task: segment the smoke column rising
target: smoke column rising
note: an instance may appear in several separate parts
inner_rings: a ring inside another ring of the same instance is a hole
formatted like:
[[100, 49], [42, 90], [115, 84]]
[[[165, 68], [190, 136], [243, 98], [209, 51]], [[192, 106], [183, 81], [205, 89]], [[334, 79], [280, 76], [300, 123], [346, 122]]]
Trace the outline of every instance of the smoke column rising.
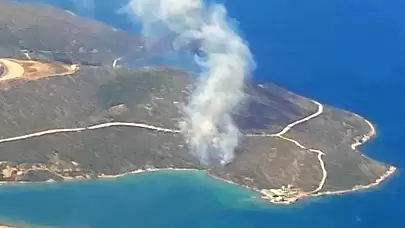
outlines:
[[240, 133], [230, 114], [237, 109], [239, 104], [244, 98], [243, 88], [246, 76], [251, 74], [254, 64], [250, 51], [245, 43], [230, 26], [228, 20], [224, 6], [217, 4], [206, 5], [202, 0], [131, 0], [127, 9], [135, 21], [142, 24], [142, 33], [147, 37], [153, 37], [164, 34], [174, 34], [176, 38], [173, 44], [176, 49], [196, 41], [201, 45], [200, 49], [204, 53], [203, 57], [196, 56], [194, 60], [201, 68], [201, 73], [195, 88], [188, 101], [183, 107], [184, 119], [180, 124], [180, 128], [191, 148], [191, 152], [204, 164], [217, 164], [226, 165], [234, 159], [234, 150], [238, 146]]

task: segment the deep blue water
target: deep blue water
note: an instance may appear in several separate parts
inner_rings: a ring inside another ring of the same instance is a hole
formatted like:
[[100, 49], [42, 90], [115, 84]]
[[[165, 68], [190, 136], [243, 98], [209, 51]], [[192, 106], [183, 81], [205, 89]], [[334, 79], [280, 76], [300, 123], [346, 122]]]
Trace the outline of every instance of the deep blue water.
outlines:
[[[373, 190], [337, 196], [332, 196], [308, 200], [296, 205], [284, 207], [261, 204], [250, 198], [251, 194], [243, 190], [211, 180], [199, 174], [189, 174], [157, 173], [127, 177], [115, 180], [77, 182], [47, 185], [10, 186], [0, 190], [0, 217], [7, 221], [22, 221], [29, 224], [52, 225], [67, 227], [177, 227], [244, 227], [278, 227], [282, 228], [301, 227], [369, 227], [405, 228], [405, 217], [403, 213], [405, 178], [401, 174], [405, 165], [405, 156], [402, 152], [405, 122], [405, 38], [405, 2], [401, 0], [269, 0], [265, 1], [253, 0], [248, 1], [231, 0], [224, 1], [231, 15], [239, 20], [242, 33], [249, 43], [258, 65], [255, 78], [269, 80], [296, 92], [319, 101], [359, 113], [375, 123], [378, 135], [362, 149], [367, 155], [399, 167], [399, 172], [388, 182]], [[132, 32], [137, 30], [125, 18], [115, 15], [113, 8], [118, 8], [117, 2], [96, 0], [94, 12], [80, 9], [79, 13], [85, 14]], [[74, 6], [67, 1], [46, 1], [74, 11]]]

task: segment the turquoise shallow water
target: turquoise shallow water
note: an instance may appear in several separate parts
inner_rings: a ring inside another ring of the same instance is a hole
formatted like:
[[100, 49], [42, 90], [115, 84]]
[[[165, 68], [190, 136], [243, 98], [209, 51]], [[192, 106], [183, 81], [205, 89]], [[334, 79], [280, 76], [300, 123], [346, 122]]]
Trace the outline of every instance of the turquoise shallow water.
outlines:
[[204, 215], [214, 216], [225, 208], [232, 210], [245, 207], [258, 201], [252, 193], [237, 187], [223, 184], [199, 172], [171, 171], [163, 171], [144, 174], [137, 174], [121, 178], [92, 181], [80, 181], [58, 184], [51, 183], [47, 184], [31, 184], [19, 186], [12, 186], [2, 187], [0, 192], [1, 214], [4, 219], [21, 223], [71, 227], [163, 227], [178, 227], [181, 223], [185, 227], [193, 227], [206, 221], [196, 221], [191, 218], [205, 211]]
[[[307, 200], [292, 206], [272, 206], [253, 200], [250, 192], [212, 180], [200, 174], [174, 173], [156, 173], [131, 176], [115, 180], [77, 182], [57, 184], [46, 184], [2, 187], [0, 191], [0, 217], [7, 221], [18, 221], [33, 224], [69, 227], [188, 227], [233, 227], [237, 228], [260, 227], [290, 228], [295, 227], [333, 227], [405, 228], [405, 218], [403, 214], [405, 180], [402, 174], [405, 163], [403, 148], [405, 105], [405, 23], [405, 3], [400, 0], [383, 1], [377, 0], [274, 0], [268, 1], [252, 0], [248, 1], [224, 1], [232, 16], [238, 19], [244, 36], [249, 42], [258, 64], [254, 77], [264, 80], [269, 80], [304, 95], [335, 106], [354, 111], [371, 120], [377, 126], [377, 137], [363, 147], [363, 151], [369, 156], [395, 165], [400, 168], [396, 175], [387, 182], [375, 189], [338, 196], [330, 196]], [[127, 20], [114, 14], [114, 8], [119, 8], [118, 2], [95, 0], [95, 11], [78, 10], [79, 12], [133, 32], [137, 30]], [[74, 5], [67, 1], [46, 0], [48, 2], [75, 11]]]

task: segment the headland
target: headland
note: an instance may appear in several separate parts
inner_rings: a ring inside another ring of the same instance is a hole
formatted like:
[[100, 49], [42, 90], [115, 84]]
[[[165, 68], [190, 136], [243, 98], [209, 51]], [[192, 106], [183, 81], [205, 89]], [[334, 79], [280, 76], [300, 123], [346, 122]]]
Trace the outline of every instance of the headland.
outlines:
[[[394, 172], [395, 168], [362, 155], [357, 149], [376, 133], [371, 123], [358, 115], [311, 100], [269, 83], [247, 83], [244, 89], [248, 97], [241, 110], [233, 114], [236, 122], [243, 133], [243, 137], [233, 162], [224, 167], [203, 166], [191, 153], [178, 128], [178, 123], [182, 116], [178, 105], [186, 101], [196, 79], [182, 70], [165, 67], [124, 68], [116, 67], [117, 61], [129, 51], [125, 44], [132, 43], [131, 57], [142, 58], [144, 53], [138, 51], [142, 45], [137, 38], [97, 22], [82, 18], [51, 7], [44, 9], [26, 4], [1, 2], [0, 9], [10, 9], [0, 14], [0, 24], [7, 28], [0, 36], [1, 77], [0, 104], [3, 108], [0, 117], [0, 181], [5, 184], [104, 178], [110, 178], [133, 173], [164, 170], [200, 170], [215, 178], [256, 191], [265, 199], [274, 203], [289, 204], [306, 197], [341, 193], [375, 186]], [[70, 31], [75, 31], [73, 45]], [[24, 12], [24, 16], [7, 12]], [[32, 27], [37, 28], [35, 33], [30, 32]]]

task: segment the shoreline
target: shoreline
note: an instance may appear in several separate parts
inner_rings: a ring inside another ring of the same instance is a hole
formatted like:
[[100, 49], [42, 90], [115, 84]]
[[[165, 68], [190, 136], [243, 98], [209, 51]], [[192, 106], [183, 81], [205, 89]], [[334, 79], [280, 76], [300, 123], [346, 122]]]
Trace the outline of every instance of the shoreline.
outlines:
[[[274, 204], [293, 204], [300, 200], [310, 197], [326, 195], [336, 195], [366, 189], [377, 186], [395, 172], [396, 168], [392, 166], [381, 176], [371, 183], [366, 185], [361, 185], [355, 186], [351, 189], [321, 192], [327, 177], [327, 170], [324, 169], [324, 163], [322, 158], [325, 154], [321, 151], [316, 149], [307, 149], [312, 153], [317, 153], [317, 157], [323, 169], [323, 177], [318, 187], [314, 191], [305, 192], [298, 188], [291, 189], [287, 188], [287, 195], [280, 199], [274, 191], [286, 191], [285, 187], [270, 189], [260, 189], [236, 183], [210, 174], [208, 170], [188, 168], [153, 168], [139, 169], [128, 172], [115, 175], [111, 175], [101, 174], [95, 178], [90, 178], [87, 176], [78, 176], [74, 177], [60, 176], [64, 180], [58, 181], [52, 180], [36, 182], [17, 182], [1, 181], [0, 186], [6, 184], [16, 184], [49, 183], [54, 183], [71, 181], [113, 179], [136, 174], [152, 172], [167, 171], [195, 171], [202, 172], [209, 177], [230, 184], [243, 188], [260, 195], [258, 198], [262, 199]], [[141, 123], [115, 122], [109, 122], [80, 128], [64, 129], [57, 129], [47, 130], [30, 134], [0, 139], [0, 143], [15, 141], [51, 134], [73, 132], [78, 132], [103, 128], [120, 126], [144, 128], [155, 131], [160, 131], [168, 133], [178, 133], [181, 131], [159, 127], [155, 127], [147, 124]], [[289, 124], [279, 132], [271, 135], [271, 137], [279, 137], [295, 144], [299, 147], [306, 149], [306, 147], [293, 139], [282, 136], [296, 125], [303, 123], [323, 113], [323, 105], [315, 100], [309, 99], [313, 102], [318, 105], [318, 110], [314, 113], [302, 119], [297, 120]], [[363, 117], [355, 113], [348, 111], [348, 112], [369, 124], [370, 129], [369, 133], [364, 135], [360, 140], [354, 138], [355, 142], [350, 145], [353, 150], [369, 141], [372, 137], [376, 135], [376, 130], [372, 123]]]
[[[390, 165], [388, 170], [382, 175], [369, 184], [365, 185], [357, 185], [355, 186], [351, 189], [334, 191], [330, 191], [320, 192], [310, 195], [315, 197], [319, 196], [328, 195], [339, 195], [347, 193], [359, 191], [368, 189], [373, 188], [385, 181], [395, 173], [397, 169], [395, 166]], [[357, 150], [358, 147], [364, 145], [374, 137], [376, 136], [376, 129], [372, 123], [368, 120], [362, 116], [353, 112], [349, 112], [351, 113], [357, 117], [361, 119], [367, 123], [370, 129], [369, 133], [365, 134], [361, 139], [361, 141], [358, 140], [350, 145], [351, 149], [352, 149], [359, 152], [360, 153], [364, 156], [366, 156], [364, 154]]]
[[330, 191], [321, 192], [311, 195], [315, 197], [326, 195], [341, 195], [346, 193], [357, 192], [363, 190], [365, 190], [376, 187], [380, 184], [385, 181], [389, 178], [396, 172], [397, 168], [393, 166], [390, 166], [390, 167], [383, 175], [378, 178], [373, 182], [367, 185], [357, 185], [355, 186], [351, 189], [346, 190]]
[[179, 172], [198, 172], [203, 174], [210, 178], [229, 184], [233, 185], [236, 187], [242, 188], [251, 192], [259, 195], [252, 198], [259, 198], [269, 203], [281, 205], [288, 205], [293, 204], [310, 197], [316, 197], [330, 195], [341, 195], [347, 193], [355, 192], [372, 188], [377, 186], [386, 180], [394, 174], [397, 168], [391, 165], [389, 169], [380, 177], [373, 182], [367, 185], [358, 185], [350, 189], [334, 191], [328, 191], [315, 193], [307, 192], [299, 192], [295, 197], [289, 198], [285, 201], [278, 201], [272, 200], [272, 196], [268, 193], [269, 189], [259, 189], [236, 183], [230, 180], [224, 179], [220, 177], [215, 176], [211, 174], [206, 170], [195, 169], [189, 168], [156, 168], [138, 169], [130, 172], [114, 175], [110, 175], [102, 174], [96, 178], [92, 179], [86, 178], [81, 176], [77, 177], [62, 177], [65, 179], [62, 181], [55, 181], [53, 180], [41, 182], [0, 182], [0, 190], [2, 185], [12, 185], [16, 186], [22, 184], [41, 184], [48, 183], [52, 184], [69, 182], [97, 180], [114, 180], [120, 178], [138, 174], [147, 174], [153, 172], [164, 172], [168, 171]]
[[361, 139], [362, 140], [355, 140], [357, 141], [353, 143], [349, 146], [354, 150], [357, 150], [357, 146], [358, 147], [364, 144], [370, 140], [375, 136], [377, 135], [376, 130], [374, 126], [370, 121], [363, 117], [355, 113], [351, 113], [353, 114], [357, 117], [363, 120], [367, 123], [370, 128], [370, 130], [368, 134], [364, 135]]

